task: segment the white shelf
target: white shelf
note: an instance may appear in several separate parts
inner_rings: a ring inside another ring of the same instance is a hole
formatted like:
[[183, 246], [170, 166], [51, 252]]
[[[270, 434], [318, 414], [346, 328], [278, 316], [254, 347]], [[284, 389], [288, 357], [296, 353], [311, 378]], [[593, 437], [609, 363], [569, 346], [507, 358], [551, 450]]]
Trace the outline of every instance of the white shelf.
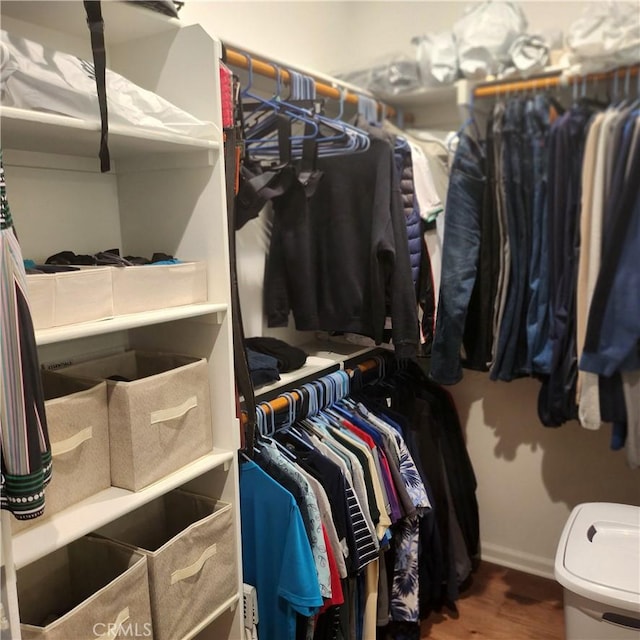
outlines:
[[259, 401], [261, 397], [265, 396], [278, 389], [289, 386], [298, 381], [311, 376], [315, 376], [331, 369], [343, 368], [346, 360], [364, 355], [373, 350], [374, 348], [347, 343], [327, 341], [317, 341], [298, 346], [309, 355], [305, 363], [300, 369], [286, 373], [280, 373], [280, 380], [270, 384], [258, 387], [255, 392], [255, 398]]
[[36, 344], [41, 345], [55, 343], [81, 338], [141, 327], [184, 319], [199, 317], [214, 314], [218, 315], [214, 323], [221, 324], [221, 315], [227, 313], [227, 303], [202, 303], [182, 306], [127, 315], [117, 316], [108, 319], [38, 330], [36, 334]]
[[[98, 154], [101, 124], [98, 120], [88, 121], [66, 116], [5, 106], [0, 109], [3, 148], [95, 158]], [[220, 146], [217, 141], [190, 137], [174, 133], [144, 129], [139, 127], [110, 124], [108, 144], [111, 157], [115, 160], [147, 155], [185, 153], [199, 151], [219, 151]]]
[[[2, 0], [2, 15], [35, 24], [41, 27], [55, 30], [73, 37], [90, 38], [83, 4], [78, 0], [72, 0], [53, 2], [45, 0], [36, 1], [14, 0]], [[181, 25], [179, 20], [131, 3], [110, 1], [101, 3], [102, 13], [105, 24], [105, 38], [106, 42], [122, 43], [170, 31], [177, 31]]]
[[236, 452], [215, 452], [201, 458], [138, 492], [112, 487], [90, 497], [47, 519], [27, 530], [13, 536], [13, 558], [17, 569], [19, 569], [89, 533], [133, 510], [199, 476], [208, 471], [232, 462]]
[[418, 107], [445, 102], [450, 102], [455, 103], [457, 92], [457, 83], [439, 87], [424, 87], [411, 91], [395, 94], [377, 94], [378, 98], [390, 105], [403, 108]]
[[334, 359], [312, 356], [308, 356], [304, 365], [299, 369], [286, 373], [281, 373], [278, 381], [258, 387], [255, 392], [256, 400], [274, 390], [290, 385], [298, 380], [300, 380], [312, 375], [315, 375], [338, 365]]

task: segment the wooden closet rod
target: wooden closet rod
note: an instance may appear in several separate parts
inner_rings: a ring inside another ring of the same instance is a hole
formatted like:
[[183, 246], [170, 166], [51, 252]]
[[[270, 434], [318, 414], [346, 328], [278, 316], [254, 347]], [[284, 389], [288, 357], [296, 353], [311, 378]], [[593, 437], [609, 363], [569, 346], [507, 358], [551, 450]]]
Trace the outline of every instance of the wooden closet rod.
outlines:
[[[224, 43], [224, 52], [223, 61], [232, 66], [248, 70], [250, 66], [253, 73], [276, 80], [278, 76], [276, 68], [280, 68], [279, 77], [283, 83], [288, 84], [290, 80], [290, 75], [285, 66], [237, 49]], [[347, 89], [344, 94], [336, 87], [314, 78], [316, 94], [340, 101], [344, 96], [344, 102], [358, 106], [358, 94]], [[393, 117], [397, 114], [394, 108], [376, 100], [378, 107], [378, 111], [382, 111], [389, 117]], [[372, 97], [363, 92], [362, 96]], [[313, 74], [304, 72], [306, 76]]]
[[567, 83], [571, 85], [585, 81], [589, 82], [606, 81], [615, 77], [624, 78], [628, 72], [630, 77], [636, 76], [640, 71], [640, 64], [628, 67], [620, 68], [610, 71], [563, 78], [559, 73], [522, 80], [484, 83], [476, 86], [472, 92], [475, 98], [490, 97], [505, 93], [532, 90], [544, 90]]
[[[281, 395], [272, 400], [265, 402], [258, 402], [257, 404], [262, 407], [265, 413], [276, 413], [285, 409], [289, 406], [290, 400], [287, 396]], [[362, 373], [364, 373], [376, 369], [379, 365], [379, 361], [372, 358], [359, 363], [354, 369], [346, 369], [345, 371], [351, 376], [356, 368]], [[289, 392], [295, 401], [301, 400], [299, 393], [296, 390]], [[246, 414], [243, 410], [242, 415], [242, 423], [246, 424]]]

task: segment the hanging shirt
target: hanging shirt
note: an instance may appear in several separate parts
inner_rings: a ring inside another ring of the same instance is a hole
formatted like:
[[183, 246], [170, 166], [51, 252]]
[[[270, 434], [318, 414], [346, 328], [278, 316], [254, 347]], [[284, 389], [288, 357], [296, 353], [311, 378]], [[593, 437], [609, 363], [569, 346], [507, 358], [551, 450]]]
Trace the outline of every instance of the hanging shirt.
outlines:
[[330, 503], [326, 493], [321, 483], [306, 471], [298, 466], [297, 468], [307, 480], [312, 488], [316, 497], [323, 526], [327, 534], [339, 573], [341, 578], [347, 578], [347, 571], [345, 562], [346, 540], [342, 546], [334, 523]]
[[386, 505], [387, 505], [378, 466], [376, 464], [370, 448], [354, 434], [345, 429], [336, 434], [350, 441], [366, 458], [374, 494], [374, 497], [379, 515], [379, 519], [377, 521], [376, 530], [379, 540], [382, 540], [391, 524]]
[[312, 436], [311, 438], [319, 453], [325, 456], [340, 468], [345, 479], [346, 487], [346, 494], [354, 537], [359, 559], [358, 566], [358, 572], [371, 562], [377, 559], [379, 546], [373, 527], [369, 527], [357, 495], [353, 488], [353, 481], [349, 470], [344, 461], [335, 452]]
[[351, 517], [350, 506], [347, 501], [347, 485], [344, 477], [339, 467], [333, 462], [314, 450], [308, 450], [297, 449], [296, 454], [299, 465], [322, 483], [329, 499], [336, 529], [341, 540], [345, 540], [347, 549], [346, 558], [349, 572], [356, 573], [359, 569], [359, 559]]
[[322, 530], [322, 525], [316, 499], [308, 482], [300, 473], [275, 447], [265, 445], [255, 456], [256, 463], [275, 480], [291, 493], [299, 506], [314, 558], [320, 588], [323, 598], [331, 598], [331, 583], [327, 553]]
[[343, 456], [350, 472], [350, 480], [369, 531], [374, 541], [376, 548], [378, 547], [374, 524], [368, 509], [368, 497], [362, 469], [356, 456], [331, 437], [327, 437], [321, 441], [318, 440], [319, 443], [329, 448], [339, 455]]
[[418, 346], [418, 324], [415, 293], [411, 277], [407, 237], [398, 182], [394, 182], [393, 150], [387, 142], [373, 139], [368, 150], [362, 153], [319, 158], [317, 165], [323, 176], [312, 194], [296, 181], [286, 193], [274, 199], [274, 216], [271, 241], [265, 275], [265, 310], [269, 326], [287, 326], [291, 309], [298, 330], [329, 330], [357, 333], [374, 339], [378, 344], [383, 342], [386, 316], [391, 316], [394, 349], [399, 358], [415, 358]]
[[0, 422], [2, 426], [0, 484], [0, 507], [11, 511], [18, 520], [31, 520], [43, 514], [45, 502], [45, 487], [51, 479], [52, 461], [45, 408], [45, 400], [39, 371], [38, 354], [28, 300], [26, 277], [22, 254], [14, 229], [9, 204], [6, 196], [2, 152], [0, 148], [0, 363]]
[[[384, 452], [382, 439], [379, 433], [374, 430], [364, 421], [358, 416], [350, 413], [341, 407], [337, 407], [337, 410], [343, 413], [347, 419], [343, 423], [351, 430], [364, 440], [377, 451], [379, 458], [381, 474], [389, 502], [390, 508], [390, 515], [393, 523], [403, 516], [399, 500], [386, 456]], [[370, 444], [372, 440], [374, 444]]]
[[292, 495], [253, 462], [245, 462], [240, 467], [240, 500], [242, 531], [242, 555], [244, 580], [257, 588], [259, 623], [259, 637], [263, 640], [296, 640], [296, 613], [308, 617], [316, 614], [323, 602], [318, 583], [313, 557], [300, 512]]
[[383, 431], [387, 432], [390, 436], [395, 438], [399, 453], [400, 471], [407, 490], [414, 506], [421, 511], [425, 508], [430, 508], [431, 506], [427, 493], [415, 463], [401, 435], [386, 423], [384, 419], [369, 412], [364, 405], [359, 404], [358, 409], [371, 421], [372, 425]]

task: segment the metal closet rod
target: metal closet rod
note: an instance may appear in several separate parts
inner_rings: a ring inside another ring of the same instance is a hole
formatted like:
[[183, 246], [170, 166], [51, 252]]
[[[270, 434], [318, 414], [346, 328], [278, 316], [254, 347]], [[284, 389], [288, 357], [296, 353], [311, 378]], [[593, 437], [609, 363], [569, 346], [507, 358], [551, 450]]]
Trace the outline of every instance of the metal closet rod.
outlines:
[[525, 80], [484, 83], [476, 86], [473, 91], [474, 97], [478, 98], [495, 96], [503, 93], [533, 90], [543, 90], [558, 86], [564, 86], [565, 82], [569, 84], [581, 83], [586, 80], [588, 82], [606, 81], [616, 77], [623, 78], [628, 74], [634, 76], [640, 74], [640, 65], [636, 65], [618, 68], [607, 72], [593, 73], [562, 78], [559, 72], [553, 75], [541, 76]]
[[[251, 67], [252, 72], [275, 80], [279, 77], [283, 83], [288, 84], [290, 80], [290, 73], [279, 64], [240, 50], [224, 43], [224, 55], [223, 59], [227, 64], [244, 69]], [[344, 99], [346, 103], [358, 105], [358, 94], [347, 89], [344, 94], [336, 87], [314, 78], [316, 94], [336, 100]], [[378, 106], [378, 110], [391, 118], [397, 114], [395, 109], [374, 98]], [[278, 75], [276, 67], [281, 67]], [[361, 95], [365, 96], [364, 91]]]

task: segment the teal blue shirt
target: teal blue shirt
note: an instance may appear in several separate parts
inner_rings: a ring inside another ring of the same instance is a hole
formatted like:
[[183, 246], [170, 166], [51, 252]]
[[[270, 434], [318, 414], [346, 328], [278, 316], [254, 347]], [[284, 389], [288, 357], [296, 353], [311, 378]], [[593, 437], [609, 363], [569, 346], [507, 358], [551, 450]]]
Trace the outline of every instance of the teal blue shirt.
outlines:
[[259, 621], [258, 632], [260, 640], [295, 640], [296, 630], [296, 613], [306, 616], [315, 615], [323, 604], [312, 552], [299, 509], [292, 495], [253, 462], [244, 462], [240, 470], [240, 495], [242, 530], [242, 549], [244, 582], [256, 586], [257, 592]]

